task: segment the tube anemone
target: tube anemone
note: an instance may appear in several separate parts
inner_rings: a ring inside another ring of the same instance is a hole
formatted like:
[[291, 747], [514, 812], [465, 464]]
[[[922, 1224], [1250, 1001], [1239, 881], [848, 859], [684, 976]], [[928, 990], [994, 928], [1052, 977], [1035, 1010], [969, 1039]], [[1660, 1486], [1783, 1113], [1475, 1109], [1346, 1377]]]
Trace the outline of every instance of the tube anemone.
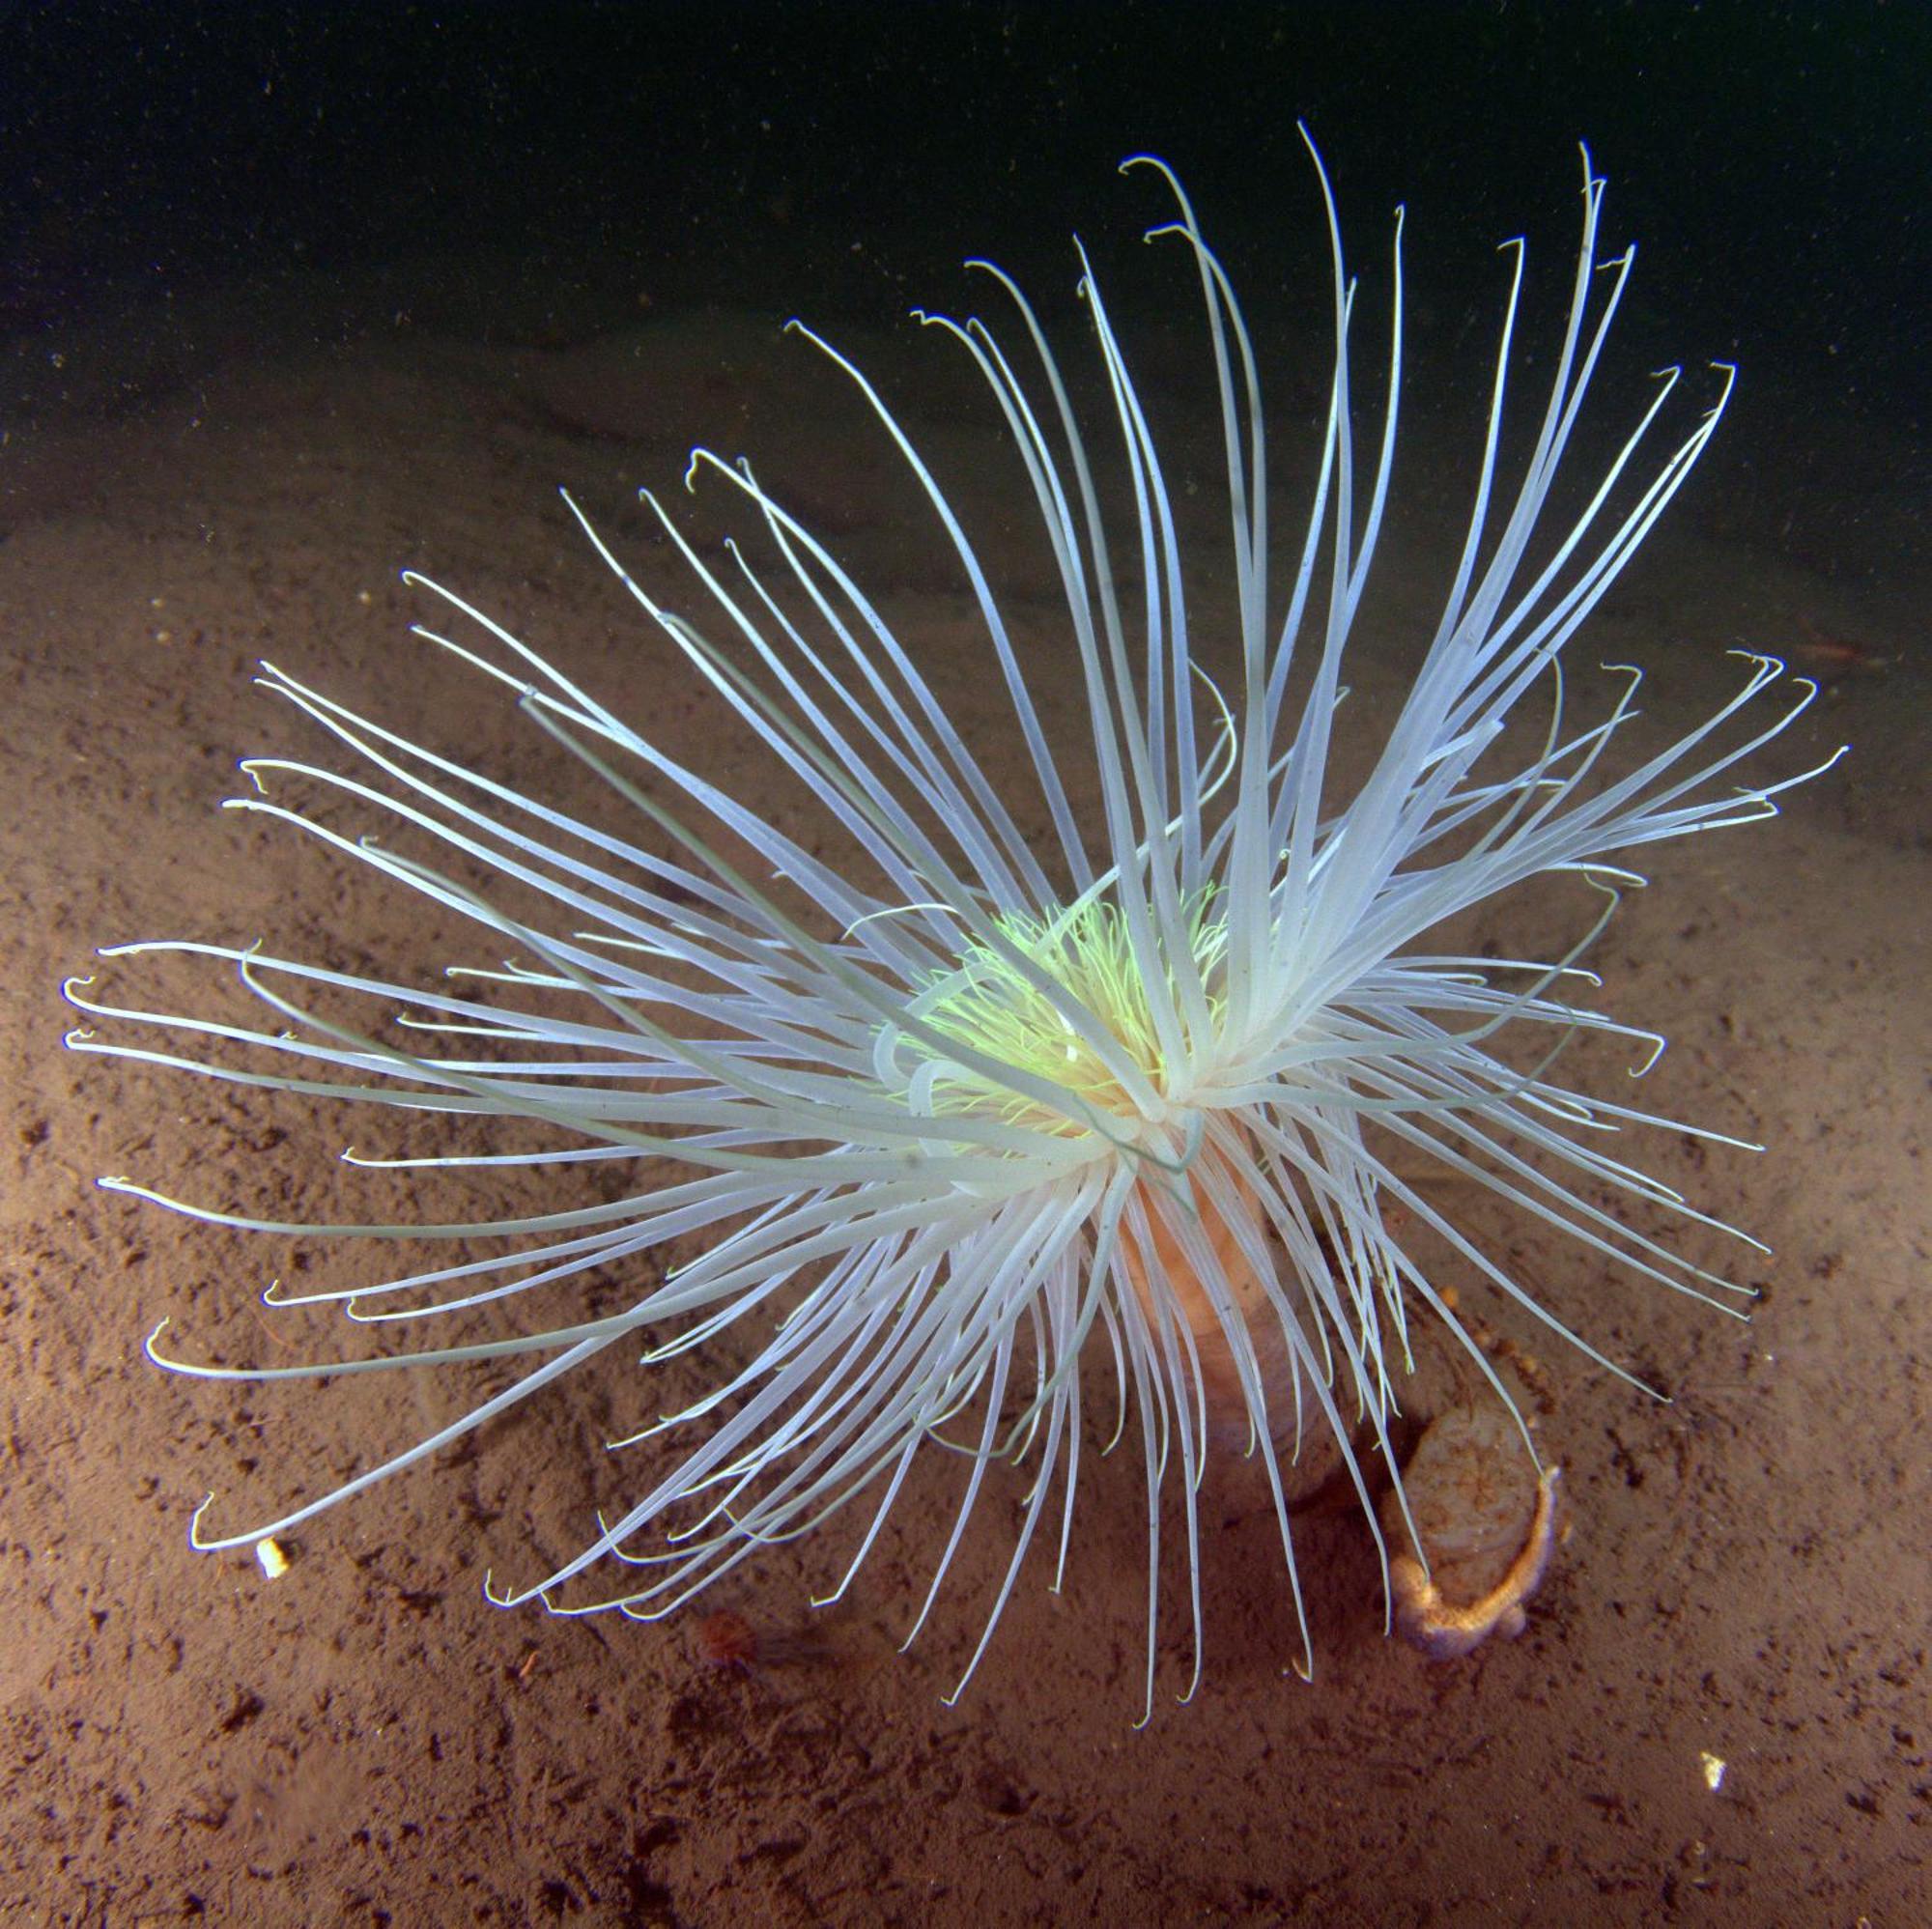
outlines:
[[[1389, 1435], [1414, 1316], [1433, 1316], [1506, 1404], [1510, 1395], [1416, 1255], [1417, 1229], [1605, 1367], [1414, 1175], [1431, 1169], [1486, 1191], [1636, 1277], [1724, 1305], [1732, 1289], [1597, 1202], [1619, 1191], [1664, 1219], [1719, 1224], [1606, 1148], [1625, 1127], [1676, 1123], [1557, 1081], [1556, 1052], [1579, 1033], [1632, 1040], [1645, 1070], [1663, 1040], [1577, 1001], [1595, 979], [1577, 963], [1646, 844], [1770, 816], [1780, 789], [1733, 775], [1810, 700], [1765, 703], [1783, 667], [1747, 656], [1737, 694], [1678, 743], [1620, 762], [1637, 673], [1588, 722], [1568, 722], [1560, 655], [1677, 492], [1714, 432], [1733, 373], [1683, 434], [1652, 452], [1680, 378], [1668, 372], [1567, 528], [1543, 522], [1634, 257], [1598, 258], [1602, 188], [1584, 156], [1581, 240], [1553, 374], [1520, 473], [1506, 481], [1498, 458], [1524, 256], [1516, 244], [1466, 530], [1440, 614], [1365, 780], [1336, 808], [1330, 761], [1345, 659], [1381, 528], [1394, 459], [1403, 338], [1401, 219], [1396, 221], [1389, 377], [1367, 466], [1350, 379], [1350, 283], [1324, 174], [1336, 351], [1312, 499], [1285, 597], [1270, 588], [1269, 494], [1256, 360], [1240, 309], [1174, 174], [1148, 156], [1175, 213], [1148, 237], [1185, 251], [1198, 277], [1224, 438], [1239, 667], [1219, 689], [1195, 658], [1169, 485], [1123, 353], [1084, 256], [1080, 286], [1112, 409], [1096, 431], [1131, 498], [1133, 569], [1117, 580], [1094, 457], [1046, 335], [1018, 287], [986, 263], [1019, 353], [983, 322], [922, 315], [976, 365], [1010, 436], [1056, 565], [1091, 727], [1082, 746], [1053, 742], [987, 573], [913, 442], [859, 369], [794, 322], [855, 383], [957, 555], [1033, 776], [1024, 796], [1004, 796], [860, 584], [743, 465], [696, 450], [686, 481], [724, 484], [761, 539], [708, 560], [650, 492], [642, 497], [704, 595], [702, 620], [658, 600], [565, 498], [591, 544], [689, 668], [817, 799], [854, 861], [837, 868], [452, 592], [410, 575], [449, 611], [448, 635], [421, 627], [598, 779], [628, 835], [508, 786], [264, 664], [259, 681], [306, 716], [358, 772], [262, 758], [236, 808], [282, 820], [512, 948], [517, 961], [439, 990], [246, 949], [181, 940], [116, 945], [104, 957], [178, 952], [232, 969], [270, 1014], [256, 1027], [104, 1002], [80, 979], [67, 994], [94, 1022], [71, 1045], [294, 1093], [540, 1129], [542, 1144], [387, 1164], [629, 1163], [637, 1188], [604, 1203], [471, 1223], [311, 1227], [219, 1212], [119, 1177], [101, 1183], [200, 1219], [267, 1232], [499, 1240], [501, 1248], [369, 1286], [272, 1293], [272, 1304], [337, 1302], [363, 1323], [486, 1313], [501, 1329], [429, 1349], [249, 1371], [153, 1357], [209, 1379], [272, 1379], [511, 1358], [522, 1375], [449, 1425], [274, 1520], [218, 1534], [196, 1513], [195, 1545], [229, 1548], [280, 1533], [441, 1448], [615, 1346], [651, 1364], [738, 1327], [754, 1341], [704, 1396], [638, 1435], [635, 1495], [570, 1560], [500, 1599], [658, 1618], [762, 1547], [856, 1508], [845, 1591], [926, 1445], [962, 1452], [958, 1508], [911, 1631], [924, 1622], [993, 1465], [1024, 1461], [1031, 1475], [1013, 1549], [959, 1688], [972, 1676], [1042, 1524], [1065, 1571], [1092, 1382], [1110, 1382], [1144, 1455], [1148, 1515], [1147, 1691], [1151, 1709], [1163, 1525], [1179, 1511], [1200, 1676], [1199, 1483], [1210, 1453], [1251, 1450], [1265, 1472], [1308, 1664], [1283, 1467], [1310, 1427], [1331, 1431], [1389, 1571], [1369, 1475], [1379, 1458], [1417, 1557]], [[1598, 888], [1603, 914], [1573, 952], [1543, 964], [1440, 954], [1429, 934], [1499, 893], [1556, 872]], [[272, 801], [285, 776], [408, 829], [448, 855], [432, 865]], [[652, 1282], [624, 1307], [546, 1330], [517, 1321], [532, 1289], [624, 1281]], [[596, 1569], [616, 1580], [587, 1603], [571, 1586]], [[1076, 768], [1099, 808], [1076, 811]]]

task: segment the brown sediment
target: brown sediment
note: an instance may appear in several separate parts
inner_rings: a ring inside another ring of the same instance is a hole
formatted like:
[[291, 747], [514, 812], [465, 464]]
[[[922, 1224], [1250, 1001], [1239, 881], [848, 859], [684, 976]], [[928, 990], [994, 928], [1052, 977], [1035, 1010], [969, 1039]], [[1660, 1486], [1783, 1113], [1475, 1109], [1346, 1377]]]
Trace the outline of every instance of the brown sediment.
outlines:
[[706, 1614], [696, 1624], [691, 1642], [694, 1658], [706, 1669], [748, 1676], [780, 1667], [793, 1667], [824, 1663], [834, 1660], [833, 1642], [824, 1627], [813, 1623], [778, 1625], [767, 1618], [757, 1620], [732, 1609], [717, 1609]]

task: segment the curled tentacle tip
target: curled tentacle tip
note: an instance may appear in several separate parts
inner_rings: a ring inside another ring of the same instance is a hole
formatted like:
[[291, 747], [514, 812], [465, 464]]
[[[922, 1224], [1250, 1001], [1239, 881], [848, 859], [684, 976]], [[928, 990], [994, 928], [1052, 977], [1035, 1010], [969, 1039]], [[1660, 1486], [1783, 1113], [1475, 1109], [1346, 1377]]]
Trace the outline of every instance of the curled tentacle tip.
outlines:
[[195, 1551], [210, 1551], [218, 1543], [203, 1540], [200, 1531], [201, 1521], [215, 1498], [214, 1492], [210, 1490], [192, 1512], [189, 1526], [189, 1544]]

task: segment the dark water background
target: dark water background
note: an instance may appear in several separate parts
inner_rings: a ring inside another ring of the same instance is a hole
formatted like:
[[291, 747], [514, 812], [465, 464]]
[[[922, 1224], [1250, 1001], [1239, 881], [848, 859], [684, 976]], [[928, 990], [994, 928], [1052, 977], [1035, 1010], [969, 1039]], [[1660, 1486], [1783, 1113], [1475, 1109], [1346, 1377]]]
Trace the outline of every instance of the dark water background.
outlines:
[[477, 327], [582, 326], [597, 303], [710, 298], [877, 315], [966, 247], [996, 249], [1009, 267], [1067, 280], [1064, 236], [1113, 214], [1107, 171], [1125, 153], [1151, 148], [1181, 169], [1226, 252], [1247, 269], [1280, 258], [1285, 284], [1312, 243], [1296, 118], [1322, 141], [1359, 254], [1370, 220], [1406, 199], [1415, 243], [1487, 269], [1475, 244], [1570, 222], [1574, 143], [1586, 137], [1614, 186], [1612, 232], [1643, 239], [1642, 302], [1665, 309], [1691, 352], [1775, 367], [1841, 410], [1924, 430], [1932, 10], [1918, 4], [1653, 5], [1100, 4], [44, 4], [0, 7], [0, 326], [71, 325], [105, 304], [158, 312], [211, 282], [299, 290], [317, 337], [383, 323], [370, 277], [386, 276], [387, 312], [471, 313]]
[[[1122, 250], [1160, 204], [1151, 183], [1115, 184], [1116, 160], [1151, 149], [1179, 168], [1264, 337], [1279, 318], [1306, 325], [1326, 272], [1314, 184], [1295, 125], [1309, 123], [1332, 171], [1368, 316], [1381, 313], [1389, 213], [1406, 202], [1417, 348], [1472, 360], [1495, 323], [1504, 283], [1493, 243], [1523, 233], [1557, 299], [1575, 229], [1579, 139], [1611, 182], [1605, 242], [1641, 241], [1618, 339], [1632, 365], [1735, 360], [1746, 373], [1724, 433], [1727, 521], [1824, 577], [1884, 593], [1904, 616], [1932, 595], [1926, 338], [1932, 304], [1932, 6], [1854, 0], [1769, 4], [1150, 4], [1150, 0], [884, 5], [563, 0], [563, 4], [24, 4], [0, 10], [0, 424], [142, 406], [235, 356], [424, 330], [499, 344], [568, 344], [696, 304], [883, 326], [915, 301], [969, 301], [957, 260], [982, 250], [1021, 276], [1044, 306], [1072, 303], [1071, 233]], [[1115, 272], [1106, 280], [1116, 311], [1174, 301], [1169, 280]]]

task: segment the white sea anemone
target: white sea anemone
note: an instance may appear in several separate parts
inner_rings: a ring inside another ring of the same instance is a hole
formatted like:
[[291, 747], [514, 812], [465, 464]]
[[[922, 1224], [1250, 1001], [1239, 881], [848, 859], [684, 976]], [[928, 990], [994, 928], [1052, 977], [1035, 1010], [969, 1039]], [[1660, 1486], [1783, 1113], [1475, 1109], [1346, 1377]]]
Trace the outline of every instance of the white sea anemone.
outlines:
[[[988, 267], [1025, 349], [1010, 355], [988, 324], [925, 316], [974, 360], [1005, 420], [1057, 565], [1092, 727], [1083, 750], [1051, 742], [993, 587], [935, 480], [877, 391], [834, 350], [938, 518], [975, 599], [1037, 790], [1004, 797], [860, 585], [740, 465], [696, 451], [689, 474], [727, 484], [765, 540], [714, 567], [649, 493], [643, 497], [708, 599], [700, 619], [638, 582], [570, 504], [597, 551], [691, 667], [817, 798], [860, 861], [838, 871], [456, 595], [412, 576], [463, 620], [462, 639], [418, 632], [492, 679], [637, 816], [636, 842], [416, 744], [266, 664], [261, 678], [360, 760], [360, 778], [270, 758], [242, 765], [260, 792], [235, 806], [286, 820], [514, 947], [521, 960], [441, 991], [211, 943], [117, 945], [225, 962], [274, 1014], [264, 1030], [69, 997], [114, 1033], [76, 1032], [72, 1045], [296, 1093], [546, 1127], [550, 1143], [422, 1164], [634, 1160], [650, 1184], [611, 1202], [478, 1224], [321, 1228], [326, 1232], [507, 1239], [505, 1248], [371, 1286], [270, 1296], [405, 1321], [483, 1306], [511, 1323], [529, 1289], [638, 1271], [654, 1282], [620, 1313], [423, 1352], [240, 1371], [156, 1359], [203, 1377], [263, 1380], [527, 1355], [539, 1364], [455, 1422], [277, 1519], [195, 1543], [227, 1548], [286, 1532], [628, 1342], [648, 1365], [749, 1321], [756, 1356], [644, 1433], [637, 1495], [575, 1556], [506, 1601], [552, 1600], [595, 1567], [618, 1564], [613, 1606], [641, 1619], [668, 1613], [740, 1561], [867, 1496], [842, 1593], [928, 1442], [964, 1451], [958, 1512], [912, 1630], [924, 1620], [992, 1466], [1028, 1463], [1022, 1524], [963, 1687], [1050, 1512], [1065, 1571], [1092, 1379], [1111, 1380], [1146, 1459], [1150, 1706], [1166, 1490], [1178, 1490], [1200, 1672], [1199, 1480], [1230, 1414], [1266, 1471], [1300, 1615], [1281, 1466], [1308, 1425], [1333, 1430], [1379, 1546], [1365, 1460], [1384, 1460], [1413, 1313], [1433, 1314], [1506, 1401], [1506, 1390], [1412, 1252], [1420, 1227], [1519, 1306], [1570, 1336], [1414, 1176], [1431, 1167], [1480, 1186], [1635, 1276], [1713, 1299], [1723, 1284], [1594, 1201], [1613, 1188], [1679, 1220], [1717, 1223], [1605, 1149], [1622, 1128], [1666, 1121], [1554, 1081], [1557, 1048], [1579, 1032], [1621, 1035], [1646, 1065], [1662, 1040], [1575, 1001], [1592, 979], [1576, 958], [1502, 963], [1423, 949], [1444, 922], [1533, 877], [1567, 872], [1613, 903], [1636, 846], [1772, 815], [1779, 783], [1735, 786], [1730, 774], [1809, 700], [1739, 723], [1783, 672], [1749, 656], [1736, 695], [1679, 743], [1617, 769], [1637, 675], [1619, 671], [1605, 715], [1569, 723], [1559, 658], [1703, 452], [1732, 380], [1661, 461], [1643, 454], [1679, 383], [1670, 371], [1566, 530], [1538, 530], [1633, 261], [1597, 261], [1601, 188], [1585, 159], [1581, 243], [1552, 380], [1514, 496], [1497, 468], [1523, 258], [1516, 246], [1466, 532], [1440, 615], [1365, 781], [1343, 803], [1327, 794], [1344, 661], [1383, 518], [1396, 442], [1403, 313], [1398, 218], [1389, 376], [1373, 466], [1359, 473], [1349, 352], [1351, 296], [1326, 180], [1336, 353], [1312, 501], [1286, 600], [1270, 594], [1265, 455], [1254, 352], [1231, 287], [1173, 174], [1151, 158], [1179, 213], [1162, 228], [1198, 267], [1225, 438], [1239, 672], [1216, 689], [1194, 659], [1171, 495], [1139, 396], [1085, 258], [1081, 285], [1112, 404], [1109, 463], [1132, 497], [1134, 567], [1117, 583], [1094, 460], [1046, 336], [1017, 287]], [[436, 868], [268, 801], [267, 781], [290, 773], [396, 819], [502, 881], [489, 898]], [[114, 1177], [102, 1183], [208, 1221], [285, 1234], [318, 1230], [219, 1212]], [[327, 1015], [346, 996], [405, 1016], [404, 1044]], [[1091, 755], [1098, 821], [1075, 811], [1074, 758]], [[1533, 692], [1540, 722], [1504, 732]]]

